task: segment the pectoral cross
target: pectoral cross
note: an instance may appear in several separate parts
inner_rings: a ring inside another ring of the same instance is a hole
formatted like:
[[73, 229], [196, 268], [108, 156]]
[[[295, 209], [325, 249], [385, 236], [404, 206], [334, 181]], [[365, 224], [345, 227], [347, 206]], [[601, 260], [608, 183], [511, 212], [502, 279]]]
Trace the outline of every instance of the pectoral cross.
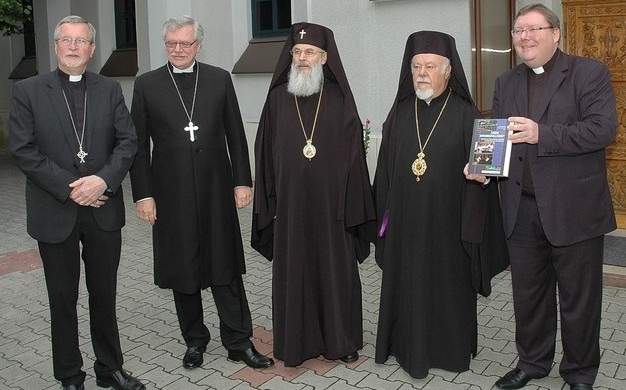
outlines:
[[81, 146], [79, 149], [79, 152], [77, 153], [77, 157], [79, 157], [80, 161], [80, 163], [85, 163], [85, 157], [89, 154], [85, 152], [84, 151]]
[[191, 121], [190, 121], [187, 127], [184, 128], [184, 130], [189, 132], [190, 134], [190, 139], [193, 143], [195, 140], [194, 131], [196, 131], [198, 130], [198, 126], [194, 125], [195, 124]]
[[304, 39], [303, 38], [306, 33], [304, 30], [302, 30], [299, 32], [300, 38], [300, 39]]

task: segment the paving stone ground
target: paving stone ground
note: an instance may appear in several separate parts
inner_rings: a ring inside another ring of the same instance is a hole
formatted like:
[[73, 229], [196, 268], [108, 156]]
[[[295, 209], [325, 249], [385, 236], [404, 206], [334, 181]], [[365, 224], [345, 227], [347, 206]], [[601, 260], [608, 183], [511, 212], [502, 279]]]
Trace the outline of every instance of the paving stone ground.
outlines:
[[[127, 201], [127, 225], [123, 230], [123, 246], [118, 282], [117, 312], [126, 369], [146, 383], [148, 389], [181, 390], [206, 389], [325, 389], [332, 390], [355, 389], [492, 389], [495, 380], [516, 365], [510, 273], [506, 270], [494, 280], [492, 296], [478, 298], [479, 353], [471, 363], [469, 371], [458, 374], [435, 369], [424, 379], [412, 379], [392, 358], [385, 364], [373, 363], [381, 272], [371, 257], [360, 267], [363, 295], [364, 337], [365, 345], [357, 362], [350, 364], [315, 358], [296, 368], [286, 368], [279, 360], [274, 367], [263, 370], [255, 370], [226, 359], [226, 353], [220, 343], [216, 310], [210, 293], [205, 293], [205, 321], [215, 338], [209, 343], [204, 365], [195, 371], [181, 368], [181, 358], [185, 350], [180, 334], [170, 291], [157, 288], [153, 283], [150, 227], [136, 219], [130, 201], [129, 183], [125, 182]], [[60, 389], [52, 373], [49, 312], [44, 279], [36, 244], [25, 232], [24, 177], [11, 163], [6, 153], [0, 150], [0, 389]], [[603, 315], [601, 335], [602, 361], [595, 389], [626, 389], [626, 289], [608, 286], [604, 288]], [[250, 207], [240, 213], [248, 270], [244, 279], [254, 323], [254, 342], [260, 352], [272, 354], [271, 291], [271, 265], [249, 247]], [[87, 293], [82, 282], [78, 308], [80, 339], [87, 374], [86, 389], [96, 389], [93, 367], [94, 356], [89, 336]], [[548, 377], [532, 381], [526, 389], [568, 389], [557, 373], [562, 350], [559, 342], [557, 349], [556, 364]]]

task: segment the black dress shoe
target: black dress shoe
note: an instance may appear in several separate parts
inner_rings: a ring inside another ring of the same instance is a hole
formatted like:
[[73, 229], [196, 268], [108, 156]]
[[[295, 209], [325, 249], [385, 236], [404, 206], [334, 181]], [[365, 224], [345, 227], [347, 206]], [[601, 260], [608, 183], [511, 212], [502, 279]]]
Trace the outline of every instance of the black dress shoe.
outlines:
[[191, 369], [199, 367], [203, 364], [203, 355], [206, 350], [206, 346], [192, 346], [187, 348], [187, 350], [183, 358], [183, 367], [187, 369]]
[[358, 351], [356, 351], [352, 353], [347, 355], [340, 358], [340, 360], [346, 363], [351, 363], [356, 361], [359, 359], [359, 355]]
[[592, 390], [593, 388], [594, 387], [590, 384], [582, 383], [572, 383], [574, 384], [570, 384], [570, 389], [573, 390]]
[[250, 367], [255, 368], [266, 368], [270, 367], [274, 365], [274, 361], [272, 359], [262, 355], [253, 346], [244, 351], [228, 350], [228, 359], [235, 361], [242, 361]]
[[72, 385], [63, 386], [62, 389], [65, 390], [84, 390], [84, 384], [77, 385], [75, 384], [70, 384]]
[[98, 387], [107, 388], [111, 387], [117, 390], [145, 390], [145, 386], [137, 379], [127, 373], [123, 370], [119, 370], [108, 376], [104, 376], [96, 377], [96, 383]]
[[522, 388], [529, 382], [531, 378], [525, 372], [518, 368], [516, 368], [509, 372], [499, 379], [495, 384], [499, 389], [518, 389]]

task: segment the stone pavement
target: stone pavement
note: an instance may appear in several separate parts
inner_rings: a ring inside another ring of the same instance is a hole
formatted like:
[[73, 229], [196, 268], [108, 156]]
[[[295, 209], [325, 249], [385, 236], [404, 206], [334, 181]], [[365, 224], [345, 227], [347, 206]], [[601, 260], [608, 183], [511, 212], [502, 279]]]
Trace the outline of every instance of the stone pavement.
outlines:
[[[480, 297], [478, 301], [479, 354], [471, 363], [469, 371], [459, 374], [433, 369], [427, 378], [416, 380], [407, 375], [392, 357], [384, 366], [373, 362], [381, 271], [371, 258], [360, 267], [363, 288], [364, 339], [366, 344], [357, 363], [347, 364], [313, 358], [300, 367], [286, 369], [279, 360], [274, 367], [263, 370], [253, 370], [242, 364], [229, 361], [219, 339], [217, 314], [210, 293], [205, 293], [205, 316], [207, 325], [215, 338], [209, 343], [204, 365], [197, 370], [184, 370], [180, 360], [186, 348], [181, 340], [170, 291], [159, 289], [153, 285], [150, 227], [134, 217], [128, 182], [125, 182], [128, 220], [123, 232], [123, 247], [118, 282], [118, 314], [121, 340], [125, 358], [125, 368], [144, 381], [149, 389], [185, 390], [198, 389], [403, 389], [491, 389], [495, 381], [516, 364], [510, 273], [505, 271], [494, 280], [493, 293], [489, 298]], [[54, 380], [52, 372], [48, 302], [42, 268], [35, 242], [25, 233], [24, 176], [11, 164], [5, 151], [0, 151], [0, 389], [57, 389], [61, 386]], [[596, 384], [596, 389], [626, 389], [626, 288], [605, 287], [601, 336], [602, 362]], [[271, 354], [271, 265], [246, 245], [247, 271], [244, 280], [253, 317], [255, 343], [259, 352]], [[94, 356], [89, 337], [87, 293], [82, 282], [78, 308], [80, 337], [87, 375], [86, 389], [96, 389], [93, 367]], [[558, 364], [547, 378], [532, 381], [527, 389], [569, 389], [558, 375]], [[250, 206], [240, 214], [245, 245], [249, 242], [250, 211]], [[561, 345], [557, 343], [557, 363], [561, 357]]]

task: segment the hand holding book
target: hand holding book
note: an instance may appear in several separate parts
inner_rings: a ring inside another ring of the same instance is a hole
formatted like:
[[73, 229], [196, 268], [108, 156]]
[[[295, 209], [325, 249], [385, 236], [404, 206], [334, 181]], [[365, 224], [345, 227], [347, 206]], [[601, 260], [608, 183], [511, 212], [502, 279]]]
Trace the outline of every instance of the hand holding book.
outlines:
[[[466, 177], [471, 180], [484, 181], [481, 177], [507, 177], [508, 173], [512, 143], [510, 136], [510, 129], [509, 123], [510, 119], [475, 119], [474, 124], [470, 155]], [[469, 175], [479, 175], [478, 180], [467, 176]]]

